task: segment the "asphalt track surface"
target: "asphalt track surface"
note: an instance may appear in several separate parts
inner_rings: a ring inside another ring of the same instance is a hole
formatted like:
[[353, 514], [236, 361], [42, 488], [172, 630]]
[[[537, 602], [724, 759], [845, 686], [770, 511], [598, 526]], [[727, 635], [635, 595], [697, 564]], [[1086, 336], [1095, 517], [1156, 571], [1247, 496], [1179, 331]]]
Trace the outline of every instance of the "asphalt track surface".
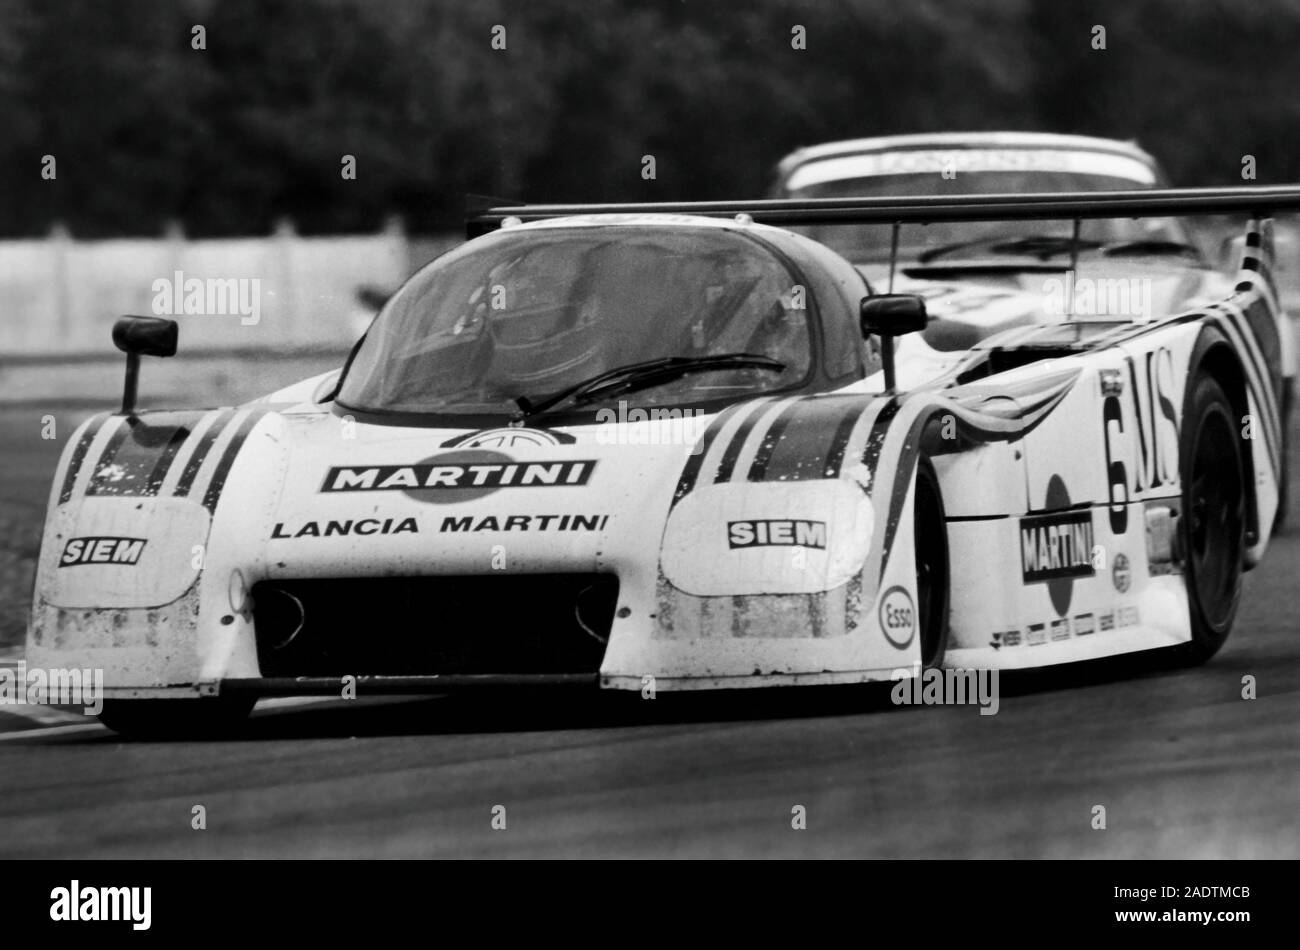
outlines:
[[[980, 717], [974, 707], [894, 707], [880, 687], [754, 692], [705, 697], [522, 694], [260, 706], [240, 740], [203, 742], [128, 742], [80, 715], [37, 721], [0, 708], [0, 857], [690, 856], [829, 857], [1298, 857], [1300, 843], [1300, 532], [1276, 537], [1265, 563], [1251, 575], [1233, 638], [1208, 666], [1172, 671], [1128, 660], [1004, 678], [999, 714]], [[32, 410], [0, 412], [0, 502], [21, 518], [40, 518], [61, 441], [41, 442]], [[1241, 698], [1245, 675], [1256, 677], [1258, 698]], [[206, 809], [206, 831], [191, 828], [194, 806]], [[791, 828], [795, 805], [806, 809], [806, 830]], [[1105, 806], [1106, 829], [1093, 828], [1096, 805]], [[505, 829], [493, 829], [494, 806], [504, 806]]]

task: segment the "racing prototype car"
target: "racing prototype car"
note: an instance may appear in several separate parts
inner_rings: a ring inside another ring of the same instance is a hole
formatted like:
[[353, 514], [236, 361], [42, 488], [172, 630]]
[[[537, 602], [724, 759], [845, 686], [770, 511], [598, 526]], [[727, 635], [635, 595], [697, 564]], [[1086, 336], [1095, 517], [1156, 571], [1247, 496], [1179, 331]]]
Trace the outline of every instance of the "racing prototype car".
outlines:
[[[1281, 470], [1282, 329], [1270, 281], [1270, 212], [1300, 207], [1300, 189], [1259, 188], [883, 199], [832, 198], [639, 206], [523, 206], [483, 210], [469, 221], [473, 239], [421, 269], [388, 301], [343, 367], [244, 406], [201, 411], [135, 410], [139, 357], [176, 352], [175, 322], [124, 316], [113, 336], [129, 358], [123, 410], [90, 418], [72, 437], [54, 476], [29, 629], [28, 664], [105, 670], [104, 722], [123, 732], [203, 727], [245, 715], [260, 695], [436, 692], [472, 684], [587, 683], [613, 689], [690, 689], [868, 682], [940, 666], [1010, 670], [1162, 648], [1180, 662], [1205, 661], [1233, 627], [1244, 572], [1258, 563], [1269, 541]], [[1074, 221], [1071, 254], [1044, 246], [1036, 311], [1011, 321], [1006, 293], [951, 308], [867, 277], [836, 252], [785, 227], [838, 223], [892, 230], [929, 221]], [[1078, 258], [1080, 221], [1234, 211], [1252, 214], [1237, 282], [1222, 295], [1170, 313], [1083, 314], [1069, 288], [1088, 275]]]

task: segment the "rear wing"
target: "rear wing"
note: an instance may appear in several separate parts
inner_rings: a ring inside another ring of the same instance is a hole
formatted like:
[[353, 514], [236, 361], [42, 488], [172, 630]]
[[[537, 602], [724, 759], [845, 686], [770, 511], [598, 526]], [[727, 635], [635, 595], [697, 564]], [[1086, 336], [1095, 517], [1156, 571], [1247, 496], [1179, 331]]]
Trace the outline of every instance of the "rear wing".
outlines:
[[473, 238], [499, 228], [508, 218], [525, 222], [579, 215], [617, 214], [621, 215], [668, 214], [731, 218], [743, 215], [754, 222], [775, 225], [874, 224], [893, 225], [959, 221], [1063, 220], [1214, 215], [1245, 215], [1259, 220], [1288, 212], [1300, 212], [1300, 185], [1223, 188], [1165, 189], [1124, 191], [871, 198], [780, 199], [608, 204], [531, 204], [497, 205], [471, 198], [466, 221], [466, 237]]

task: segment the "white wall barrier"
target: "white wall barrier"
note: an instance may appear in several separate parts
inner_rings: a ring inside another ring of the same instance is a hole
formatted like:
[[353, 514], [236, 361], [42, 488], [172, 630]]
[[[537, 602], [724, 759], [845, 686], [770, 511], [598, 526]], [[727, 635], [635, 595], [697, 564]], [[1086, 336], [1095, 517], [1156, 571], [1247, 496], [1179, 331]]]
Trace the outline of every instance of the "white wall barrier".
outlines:
[[375, 235], [300, 237], [286, 221], [270, 237], [191, 240], [176, 232], [157, 239], [76, 240], [57, 227], [47, 239], [0, 241], [0, 362], [11, 357], [61, 357], [111, 353], [110, 330], [114, 319], [125, 313], [169, 316], [179, 321], [181, 351], [194, 353], [251, 350], [274, 354], [350, 347], [374, 312], [356, 297], [362, 286], [391, 292], [423, 260], [457, 242], [454, 236], [412, 243], [395, 220]]

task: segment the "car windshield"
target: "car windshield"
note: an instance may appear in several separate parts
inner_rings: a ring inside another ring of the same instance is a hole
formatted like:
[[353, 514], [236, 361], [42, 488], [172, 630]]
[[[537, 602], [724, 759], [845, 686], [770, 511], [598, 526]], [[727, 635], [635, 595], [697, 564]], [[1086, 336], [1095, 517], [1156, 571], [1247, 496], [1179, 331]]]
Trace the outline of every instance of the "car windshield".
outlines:
[[508, 229], [462, 246], [419, 271], [384, 307], [356, 353], [337, 399], [342, 407], [371, 412], [485, 414], [516, 411], [521, 400], [534, 405], [602, 373], [647, 361], [744, 353], [779, 360], [783, 367], [708, 365], [671, 378], [655, 377], [635, 390], [638, 406], [700, 403], [786, 388], [801, 382], [810, 370], [812, 300], [779, 256], [758, 240], [721, 228], [657, 226], [641, 224]]
[[[810, 183], [788, 192], [792, 198], [884, 197], [1130, 190], [1148, 187], [1129, 179], [1073, 172], [1017, 171], [991, 171], [967, 172], [959, 170], [946, 179], [940, 172], [878, 175]], [[1034, 253], [1020, 253], [1014, 248], [996, 248], [1000, 241], [1015, 242], [1025, 238], [1056, 237], [1068, 242], [1072, 234], [1072, 222], [1068, 221], [954, 222], [902, 225], [899, 234], [899, 260], [914, 261], [945, 248], [935, 261], [949, 264], [955, 260], [996, 257], [1010, 262], [1020, 257], [1038, 257], [1042, 242], [1022, 242], [1020, 249], [1032, 248]], [[1187, 234], [1175, 220], [1158, 218], [1082, 220], [1079, 239], [1093, 247], [1140, 242], [1188, 244]], [[887, 225], [826, 225], [794, 229], [832, 248], [854, 263], [874, 263], [889, 260], [892, 228]]]

